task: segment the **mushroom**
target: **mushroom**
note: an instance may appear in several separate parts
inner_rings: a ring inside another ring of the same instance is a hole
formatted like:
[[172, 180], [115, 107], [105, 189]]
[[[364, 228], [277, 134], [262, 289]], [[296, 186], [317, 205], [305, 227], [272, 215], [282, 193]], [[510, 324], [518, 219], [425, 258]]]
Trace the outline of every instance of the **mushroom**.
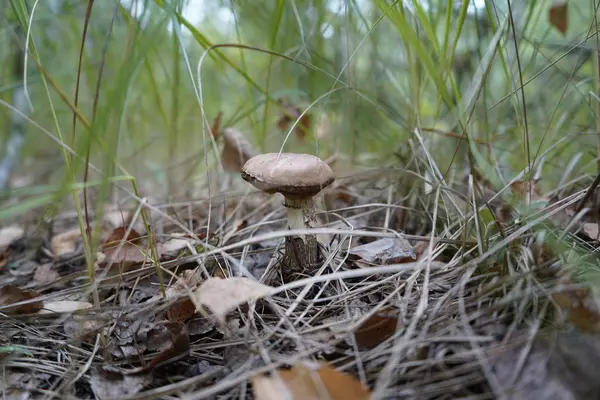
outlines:
[[[334, 173], [327, 163], [315, 156], [308, 154], [286, 153], [266, 153], [250, 158], [244, 165], [241, 172], [242, 178], [263, 192], [271, 194], [280, 193], [285, 197], [284, 205], [287, 211], [289, 229], [313, 228], [317, 223], [313, 198], [319, 192], [334, 181]], [[316, 235], [286, 236], [285, 255], [283, 261], [282, 275], [284, 282], [290, 282], [302, 275], [310, 274], [315, 268], [319, 260], [319, 249]]]

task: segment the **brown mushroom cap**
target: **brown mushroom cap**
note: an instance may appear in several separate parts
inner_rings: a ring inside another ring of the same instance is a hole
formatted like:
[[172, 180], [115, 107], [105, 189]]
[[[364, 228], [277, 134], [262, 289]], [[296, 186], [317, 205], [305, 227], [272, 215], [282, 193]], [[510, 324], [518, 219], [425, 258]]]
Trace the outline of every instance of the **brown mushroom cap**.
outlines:
[[297, 197], [297, 198], [314, 196], [334, 181], [334, 174], [331, 168], [322, 160], [314, 155], [293, 153], [264, 153], [256, 156], [248, 160], [243, 167], [241, 172], [242, 178], [257, 188], [267, 193], [280, 193], [287, 197]]

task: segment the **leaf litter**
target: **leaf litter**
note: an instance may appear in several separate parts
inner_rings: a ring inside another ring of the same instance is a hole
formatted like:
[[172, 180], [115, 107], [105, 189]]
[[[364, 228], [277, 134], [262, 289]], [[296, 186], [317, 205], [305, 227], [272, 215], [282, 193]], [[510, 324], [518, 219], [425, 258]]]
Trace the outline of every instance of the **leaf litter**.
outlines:
[[[281, 257], [280, 239], [254, 240], [256, 236], [278, 232], [286, 227], [276, 203], [263, 207], [241, 207], [235, 216], [212, 210], [209, 246], [204, 246], [205, 237], [162, 226], [156, 242], [159, 265], [152, 258], [148, 239], [125, 211], [105, 225], [97, 262], [99, 308], [94, 307], [85, 265], [74, 233], [54, 242], [23, 233], [7, 244], [10, 254], [1, 270], [0, 320], [2, 359], [6, 373], [3, 392], [27, 397], [36, 390], [60, 390], [56, 395], [77, 398], [118, 398], [128, 396], [180, 397], [192, 393], [199, 398], [244, 398], [269, 399], [287, 392], [300, 399], [370, 398], [377, 392], [387, 398], [421, 398], [490, 397], [499, 390], [512, 390], [521, 397], [539, 397], [545, 386], [559, 388], [565, 396], [582, 399], [579, 386], [594, 394], [599, 388], [582, 368], [569, 375], [562, 366], [578, 362], [589, 366], [600, 362], [597, 339], [599, 315], [594, 291], [578, 276], [561, 274], [567, 262], [555, 245], [536, 242], [534, 232], [514, 237], [478, 262], [476, 240], [451, 224], [460, 219], [444, 208], [439, 210], [442, 225], [432, 225], [428, 210], [411, 201], [411, 213], [379, 205], [389, 201], [385, 191], [397, 178], [381, 173], [358, 175], [322, 194], [336, 216], [325, 215], [336, 229], [327, 233], [322, 266], [314, 276], [304, 276], [302, 284], [279, 291], [277, 282], [265, 285], [262, 280], [265, 270], [279, 268]], [[558, 199], [547, 201], [536, 185], [528, 196], [521, 181], [511, 187], [519, 202], [528, 197], [543, 208], [561, 207]], [[499, 203], [507, 211], [501, 225], [507, 235], [528, 219], [516, 220], [514, 203]], [[590, 254], [598, 239], [591, 234], [582, 243], [575, 229], [562, 239]], [[192, 217], [195, 232], [208, 221], [205, 209]], [[504, 240], [492, 225], [486, 239], [493, 245]], [[118, 266], [116, 278], [101, 275], [110, 262]], [[66, 371], [82, 371], [63, 389]], [[163, 297], [156, 269], [160, 266], [166, 289]], [[253, 194], [253, 204], [268, 204], [262, 194]], [[186, 215], [187, 209], [173, 207], [174, 215]], [[553, 353], [552, 340], [560, 346], [560, 357]], [[339, 188], [354, 195], [338, 197]], [[576, 384], [575, 373], [585, 381]]]

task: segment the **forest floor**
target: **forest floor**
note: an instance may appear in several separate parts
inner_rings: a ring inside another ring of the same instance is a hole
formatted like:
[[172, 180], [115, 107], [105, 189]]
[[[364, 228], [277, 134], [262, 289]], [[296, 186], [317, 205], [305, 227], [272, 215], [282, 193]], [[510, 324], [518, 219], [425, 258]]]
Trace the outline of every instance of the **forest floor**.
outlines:
[[[416, 196], [394, 168], [340, 177], [317, 198], [321, 260], [310, 273], [286, 284], [280, 280], [287, 223], [281, 195], [236, 191], [204, 200], [153, 204], [147, 208], [152, 237], [147, 237], [139, 206], [107, 206], [103, 216], [89, 216], [101, 244], [87, 265], [81, 232], [75, 212], [59, 214], [48, 224], [13, 224], [0, 230], [0, 335], [1, 397], [8, 399], [123, 399], [226, 398], [283, 399], [287, 390], [296, 399], [487, 399], [498, 398], [581, 399], [600, 398], [595, 366], [600, 365], [600, 320], [594, 288], [584, 284], [569, 266], [575, 263], [597, 264], [597, 223], [590, 219], [564, 228], [575, 212], [574, 195], [549, 198], [530, 219], [518, 218], [512, 204], [500, 197], [489, 208], [497, 218], [487, 221], [468, 212], [474, 198], [459, 191], [433, 191]], [[521, 181], [512, 185], [513, 195], [523, 194]], [[528, 202], [544, 200], [544, 196], [534, 193]]]

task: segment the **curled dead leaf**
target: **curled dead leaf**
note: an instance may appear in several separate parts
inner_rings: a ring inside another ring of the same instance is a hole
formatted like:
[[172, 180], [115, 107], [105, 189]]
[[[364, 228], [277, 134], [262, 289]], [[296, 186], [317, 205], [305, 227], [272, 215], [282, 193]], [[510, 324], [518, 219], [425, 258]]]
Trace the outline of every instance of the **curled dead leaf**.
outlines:
[[77, 242], [81, 237], [81, 231], [78, 227], [64, 232], [54, 236], [51, 240], [50, 246], [53, 254], [57, 257], [74, 252], [77, 248]]
[[564, 35], [566, 33], [568, 26], [568, 2], [560, 0], [557, 1], [555, 0], [549, 10], [549, 20], [550, 24], [556, 28], [560, 32]]
[[209, 309], [219, 320], [223, 320], [227, 313], [239, 306], [252, 300], [256, 300], [272, 293], [276, 289], [244, 277], [232, 277], [227, 279], [213, 278], [207, 280], [198, 287], [195, 292], [195, 297], [198, 304]]
[[585, 233], [591, 238], [595, 240], [599, 240], [599, 228], [598, 223], [592, 222], [587, 222], [583, 224], [582, 228]]
[[291, 104], [280, 98], [279, 103], [284, 107], [281, 115], [278, 120], [277, 127], [283, 131], [287, 130], [292, 123], [298, 120], [294, 130], [294, 133], [302, 144], [305, 140], [306, 136], [312, 125], [312, 115], [308, 112], [303, 113], [300, 107]]
[[11, 304], [23, 302], [23, 301], [35, 299], [40, 295], [37, 292], [24, 290], [12, 285], [5, 285], [0, 288], [0, 313], [11, 314], [30, 314], [38, 312], [43, 306], [43, 301], [34, 301], [23, 304], [10, 307]]
[[223, 132], [224, 145], [221, 156], [221, 161], [224, 169], [229, 172], [239, 173], [242, 167], [255, 153], [254, 149], [244, 136], [242, 132], [232, 128], [226, 128]]
[[510, 183], [510, 188], [518, 200], [525, 203], [528, 199], [532, 202], [540, 201], [544, 199], [541, 192], [541, 188], [539, 182], [535, 180], [518, 180]]
[[[103, 268], [112, 263], [113, 267], [118, 266], [124, 269], [147, 262], [148, 258], [142, 246], [141, 236], [133, 228], [125, 238], [128, 227], [119, 227], [113, 231], [102, 247], [102, 254], [106, 257], [98, 262], [99, 267]], [[121, 241], [126, 240], [121, 247]]]
[[40, 314], [67, 313], [70, 313], [78, 311], [92, 308], [92, 304], [88, 302], [79, 301], [61, 300], [56, 301], [45, 302], [42, 309], [37, 313]]
[[219, 134], [220, 128], [220, 124], [222, 117], [223, 114], [222, 111], [219, 111], [211, 127], [211, 133], [214, 138], [217, 138]]
[[[165, 290], [165, 298], [168, 300], [194, 292], [202, 280], [197, 270], [184, 270], [177, 279], [174, 284]], [[188, 297], [179, 300], [170, 306], [167, 311], [167, 319], [173, 322], [180, 321], [184, 321], [192, 317], [196, 311], [196, 308], [192, 300]], [[157, 301], [163, 298], [159, 295], [149, 298], [148, 302]]]
[[188, 248], [188, 244], [193, 246], [193, 239], [188, 237], [188, 235], [182, 234], [174, 234], [172, 238], [168, 240], [161, 245], [161, 253], [176, 253], [180, 251]]
[[371, 349], [377, 346], [395, 334], [398, 323], [398, 317], [388, 311], [374, 314], [361, 324], [355, 333], [355, 337], [357, 344], [360, 348]]
[[289, 370], [278, 369], [272, 376], [258, 375], [252, 378], [253, 393], [257, 400], [277, 400], [281, 399], [310, 400], [328, 399], [333, 400], [364, 400], [371, 399], [371, 395], [368, 389], [351, 376], [340, 372], [326, 364], [318, 364], [298, 363]]
[[[552, 297], [565, 314], [565, 318], [575, 327], [580, 331], [586, 333], [600, 333], [600, 311], [590, 290], [587, 286], [568, 289], [560, 292], [553, 293]], [[571, 283], [568, 278], [562, 277], [560, 282], [567, 285]]]

